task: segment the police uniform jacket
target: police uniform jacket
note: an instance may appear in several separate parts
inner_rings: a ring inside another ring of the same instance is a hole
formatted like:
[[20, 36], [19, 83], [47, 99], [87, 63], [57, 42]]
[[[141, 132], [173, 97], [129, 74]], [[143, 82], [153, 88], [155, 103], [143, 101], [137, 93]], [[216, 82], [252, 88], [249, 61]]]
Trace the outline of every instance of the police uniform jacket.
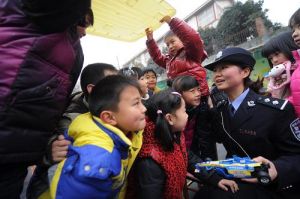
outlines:
[[[228, 106], [224, 106], [221, 110], [218, 111], [216, 118], [217, 124], [217, 128], [214, 135], [218, 142], [222, 142], [227, 151], [227, 156], [237, 155], [242, 157], [246, 156], [241, 147], [248, 153], [251, 158], [262, 156], [272, 161], [277, 169], [278, 176], [274, 183], [279, 191], [287, 192], [292, 189], [295, 191], [295, 187], [299, 186], [300, 178], [300, 123], [299, 118], [296, 118], [292, 105], [286, 101], [258, 95], [251, 90], [250, 90], [233, 116], [230, 116]], [[299, 188], [298, 189], [297, 194], [300, 194]], [[225, 130], [227, 131], [229, 135], [226, 134]]]

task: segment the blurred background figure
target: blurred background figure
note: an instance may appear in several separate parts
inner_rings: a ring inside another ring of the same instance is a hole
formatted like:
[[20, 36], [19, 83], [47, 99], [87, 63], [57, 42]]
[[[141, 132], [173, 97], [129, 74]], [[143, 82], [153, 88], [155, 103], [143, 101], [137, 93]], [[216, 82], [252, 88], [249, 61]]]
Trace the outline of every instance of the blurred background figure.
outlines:
[[144, 74], [146, 81], [147, 79], [148, 89], [149, 89], [148, 92], [151, 97], [154, 94], [159, 92], [160, 90], [157, 86], [157, 75], [155, 71], [153, 70], [155, 69], [149, 68], [145, 68], [147, 69], [143, 70], [143, 74]]

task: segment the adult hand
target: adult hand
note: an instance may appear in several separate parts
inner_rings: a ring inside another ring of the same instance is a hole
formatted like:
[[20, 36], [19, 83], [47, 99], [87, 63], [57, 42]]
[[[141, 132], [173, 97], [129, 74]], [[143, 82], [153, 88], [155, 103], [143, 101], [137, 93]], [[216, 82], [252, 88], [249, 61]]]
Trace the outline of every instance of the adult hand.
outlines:
[[152, 28], [149, 28], [145, 29], [145, 30], [147, 38], [147, 40], [152, 40], [153, 38], [153, 32]]
[[172, 18], [169, 16], [165, 16], [159, 21], [162, 23], [166, 22], [167, 23], [169, 24]]
[[233, 193], [237, 192], [239, 190], [238, 185], [235, 181], [231, 180], [223, 179], [218, 182], [218, 187], [224, 190], [224, 191], [228, 191], [228, 186], [232, 192]]
[[59, 162], [65, 159], [68, 151], [68, 147], [71, 143], [71, 142], [65, 139], [63, 135], [59, 135], [57, 140], [55, 140], [52, 144], [52, 158], [54, 162]]
[[[259, 156], [260, 157], [253, 158], [253, 161], [267, 165], [267, 164], [271, 166], [269, 167], [268, 172], [271, 179], [272, 182], [278, 175], [276, 168], [274, 164], [274, 163], [267, 159], [263, 157]], [[251, 178], [249, 179], [242, 179], [243, 181], [251, 183], [258, 183], [258, 182], [257, 178]]]

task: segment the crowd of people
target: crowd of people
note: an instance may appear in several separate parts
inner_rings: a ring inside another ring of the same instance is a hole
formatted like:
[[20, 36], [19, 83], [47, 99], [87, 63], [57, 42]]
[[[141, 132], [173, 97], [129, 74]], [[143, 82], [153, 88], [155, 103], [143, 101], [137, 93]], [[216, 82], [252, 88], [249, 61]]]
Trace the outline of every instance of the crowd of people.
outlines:
[[[0, 76], [0, 198], [15, 199], [20, 197], [28, 166], [36, 165], [27, 190], [27, 199], [50, 198], [80, 199], [85, 198], [150, 198], [180, 199], [184, 197], [187, 173], [197, 180], [201, 185], [194, 198], [223, 199], [238, 198], [295, 199], [300, 197], [300, 14], [300, 8], [291, 17], [289, 23], [290, 31], [277, 35], [263, 45], [262, 54], [268, 61], [272, 70], [281, 65], [285, 68], [278, 76], [266, 75], [269, 82], [267, 93], [260, 93], [261, 81], [251, 81], [250, 76], [256, 62], [251, 52], [240, 47], [229, 47], [220, 51], [213, 62], [203, 67], [201, 63], [207, 56], [201, 36], [183, 20], [166, 16], [162, 18], [160, 22], [169, 24], [170, 30], [164, 39], [169, 52], [166, 56], [162, 54], [153, 38], [152, 28], [145, 29], [147, 39], [146, 46], [151, 57], [159, 66], [166, 69], [169, 87], [163, 91], [157, 87], [157, 74], [153, 69], [145, 68], [129, 67], [118, 70], [111, 64], [101, 63], [90, 64], [81, 71], [83, 63], [83, 54], [79, 39], [84, 36], [86, 27], [93, 25], [94, 19], [90, 0], [66, 0], [59, 3], [55, 1], [21, 0], [3, 0], [0, 4], [1, 33], [0, 62], [2, 69]], [[226, 157], [237, 156], [250, 158], [259, 163], [269, 165], [268, 172], [271, 182], [263, 187], [256, 178], [227, 178], [214, 170], [196, 172], [195, 165], [209, 159], [218, 160], [216, 143], [223, 143], [227, 153]], [[206, 69], [213, 72], [214, 89], [210, 93], [206, 78]], [[80, 74], [81, 92], [70, 94]]]

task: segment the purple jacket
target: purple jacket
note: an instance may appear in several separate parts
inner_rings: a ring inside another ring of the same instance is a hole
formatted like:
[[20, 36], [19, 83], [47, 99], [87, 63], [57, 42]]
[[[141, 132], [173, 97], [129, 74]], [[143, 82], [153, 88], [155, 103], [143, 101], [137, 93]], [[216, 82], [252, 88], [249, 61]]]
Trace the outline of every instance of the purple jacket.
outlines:
[[[30, 18], [24, 14], [24, 10], [21, 6], [20, 0], [0, 0], [0, 65], [1, 69], [0, 76], [0, 164], [13, 164], [11, 163], [33, 164], [42, 159], [46, 146], [47, 141], [54, 131], [57, 123], [64, 110], [69, 95], [79, 75], [83, 62], [83, 55], [79, 39], [75, 31], [72, 32], [69, 24], [63, 24], [65, 31], [55, 32], [49, 33], [50, 22], [47, 30], [33, 22], [35, 17]], [[74, 18], [68, 22], [73, 25]], [[66, 3], [66, 0], [62, 0], [62, 4]], [[27, 0], [21, 0], [25, 4]], [[30, 14], [34, 15], [31, 10]], [[80, 2], [88, 2], [82, 0]], [[64, 21], [63, 17], [60, 21]]]

